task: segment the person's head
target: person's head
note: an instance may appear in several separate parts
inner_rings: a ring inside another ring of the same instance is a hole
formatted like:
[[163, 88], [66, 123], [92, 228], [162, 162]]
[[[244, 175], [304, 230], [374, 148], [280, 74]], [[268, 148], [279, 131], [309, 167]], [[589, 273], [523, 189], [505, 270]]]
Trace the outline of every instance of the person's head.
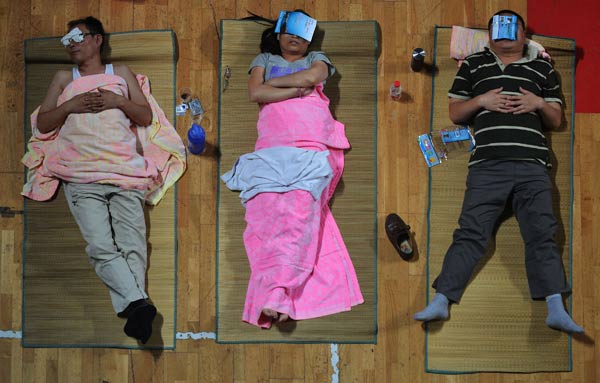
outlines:
[[493, 17], [499, 15], [513, 15], [517, 17], [517, 21], [521, 26], [524, 32], [525, 28], [525, 22], [522, 16], [515, 12], [511, 10], [507, 9], [504, 9], [497, 12], [493, 15], [490, 18], [488, 22], [488, 31], [491, 32], [492, 25], [493, 21]]
[[[512, 49], [510, 48], [519, 49], [523, 49], [525, 42], [525, 22], [522, 16], [517, 13], [513, 11], [508, 9], [504, 9], [497, 12], [489, 19], [488, 24], [488, 30], [490, 37], [490, 47], [496, 51], [501, 50]], [[492, 32], [493, 20], [494, 16], [506, 16], [510, 16], [514, 15], [517, 19], [517, 31], [516, 40], [503, 39], [495, 40], [492, 39]]]
[[[311, 42], [308, 41], [298, 36], [285, 33], [275, 33], [275, 25], [263, 31], [260, 47], [261, 53], [269, 53], [278, 55], [282, 55], [282, 51], [285, 52], [295, 54], [306, 55]], [[310, 15], [301, 9], [297, 9], [293, 12], [300, 12], [310, 17]]]
[[105, 32], [102, 23], [97, 19], [91, 16], [85, 18], [73, 20], [68, 23], [68, 30], [70, 32], [77, 28], [83, 33], [83, 40], [79, 42], [75, 41], [75, 39], [70, 39], [68, 42], [67, 48], [72, 60], [76, 63], [80, 63], [89, 57], [96, 54], [100, 56], [104, 48], [105, 42]]

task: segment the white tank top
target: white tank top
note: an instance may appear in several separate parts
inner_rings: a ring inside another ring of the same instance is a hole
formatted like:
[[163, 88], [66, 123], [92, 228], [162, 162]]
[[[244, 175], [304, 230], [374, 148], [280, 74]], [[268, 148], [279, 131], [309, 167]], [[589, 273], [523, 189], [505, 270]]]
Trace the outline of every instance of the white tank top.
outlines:
[[[81, 77], [81, 75], [79, 71], [77, 66], [76, 66], [72, 68], [73, 81]], [[111, 64], [106, 64], [105, 67], [105, 74], [115, 75], [114, 74], [113, 65]]]

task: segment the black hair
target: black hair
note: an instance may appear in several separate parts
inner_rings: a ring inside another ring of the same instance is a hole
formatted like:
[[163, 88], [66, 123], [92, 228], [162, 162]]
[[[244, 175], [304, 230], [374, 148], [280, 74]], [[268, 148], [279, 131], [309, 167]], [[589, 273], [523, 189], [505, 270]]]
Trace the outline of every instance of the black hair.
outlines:
[[92, 16], [89, 16], [84, 18], [73, 20], [68, 22], [68, 26], [69, 30], [80, 24], [85, 25], [91, 34], [96, 35], [98, 34], [102, 36], [102, 43], [100, 48], [100, 52], [104, 52], [103, 51], [105, 44], [106, 38], [106, 34], [103, 26], [101, 21]]
[[277, 38], [277, 34], [273, 31], [275, 31], [275, 25], [264, 30], [261, 37], [260, 48], [260, 53], [270, 53], [274, 55], [281, 55], [281, 51], [278, 39]]
[[[278, 38], [277, 40], [277, 33], [275, 33], [275, 27], [278, 20], [270, 20], [262, 18], [264, 20], [269, 22], [274, 25], [264, 30], [261, 37], [260, 48], [261, 53], [270, 53], [274, 55], [281, 55], [281, 51]], [[297, 9], [292, 12], [301, 12], [307, 16], [312, 17], [302, 9]], [[313, 41], [309, 42], [309, 46], [313, 43], [311, 42]]]
[[516, 12], [509, 9], [504, 9], [497, 12], [489, 19], [488, 24], [488, 31], [489, 31], [492, 25], [493, 21], [493, 17], [498, 15], [505, 14], [510, 14], [516, 16], [518, 21], [520, 21], [522, 25], [524, 32], [526, 26], [525, 22], [522, 16], [517, 13]]

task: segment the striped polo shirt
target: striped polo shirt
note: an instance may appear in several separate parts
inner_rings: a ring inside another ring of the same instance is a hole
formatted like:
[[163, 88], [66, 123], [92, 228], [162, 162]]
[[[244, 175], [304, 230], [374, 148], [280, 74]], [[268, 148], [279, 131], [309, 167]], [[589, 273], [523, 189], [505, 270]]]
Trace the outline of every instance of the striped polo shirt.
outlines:
[[[469, 56], [465, 59], [458, 72], [448, 95], [451, 98], [467, 100], [503, 86], [502, 94], [520, 95], [519, 86], [541, 97], [547, 102], [556, 102], [562, 104], [560, 87], [552, 64], [538, 57], [538, 50], [532, 46], [526, 46], [526, 56], [506, 66], [501, 61], [489, 48]], [[485, 160], [494, 159], [536, 160], [550, 167], [550, 155], [543, 129], [543, 123], [539, 114], [535, 112], [517, 114], [496, 112], [482, 109], [474, 118], [472, 124], [476, 145], [469, 162], [469, 166]]]

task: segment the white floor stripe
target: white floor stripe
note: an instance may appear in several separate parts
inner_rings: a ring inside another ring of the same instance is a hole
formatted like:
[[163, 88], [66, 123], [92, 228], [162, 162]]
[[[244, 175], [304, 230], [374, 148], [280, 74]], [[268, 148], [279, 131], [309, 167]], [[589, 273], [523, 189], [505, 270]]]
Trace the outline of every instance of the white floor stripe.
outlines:
[[336, 344], [331, 344], [330, 347], [331, 359], [331, 363], [333, 371], [334, 371], [331, 377], [331, 383], [339, 383], [339, 370], [338, 366], [339, 360], [338, 349], [338, 345]]
[[22, 332], [20, 331], [6, 331], [0, 330], [0, 338], [14, 338], [18, 339], [22, 338]]
[[204, 339], [216, 339], [216, 333], [212, 332], [203, 332], [197, 333], [187, 332], [181, 333], [183, 332], [177, 332], [176, 335], [176, 339], [191, 339], [195, 340]]

